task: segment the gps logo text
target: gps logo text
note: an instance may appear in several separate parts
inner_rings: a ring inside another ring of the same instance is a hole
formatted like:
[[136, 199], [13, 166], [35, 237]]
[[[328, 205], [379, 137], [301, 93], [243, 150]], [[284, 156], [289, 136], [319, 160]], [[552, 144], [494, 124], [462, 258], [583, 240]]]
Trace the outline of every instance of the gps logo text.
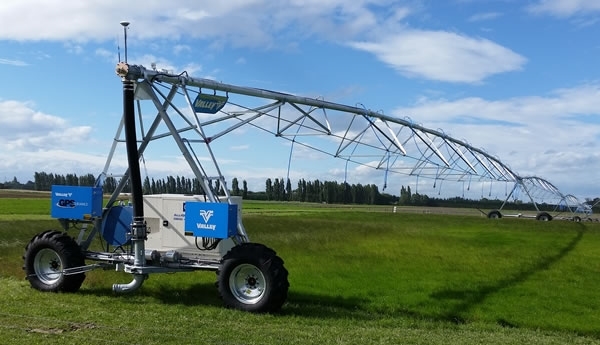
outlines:
[[71, 199], [61, 199], [57, 201], [57, 206], [63, 208], [74, 208], [76, 207], [76, 203], [75, 200]]

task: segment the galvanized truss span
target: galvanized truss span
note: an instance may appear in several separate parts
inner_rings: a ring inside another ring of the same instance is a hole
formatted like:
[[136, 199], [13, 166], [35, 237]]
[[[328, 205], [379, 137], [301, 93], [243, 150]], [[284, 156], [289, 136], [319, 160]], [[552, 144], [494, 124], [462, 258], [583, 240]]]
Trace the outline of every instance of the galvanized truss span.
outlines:
[[[521, 177], [498, 158], [464, 141], [452, 137], [439, 130], [434, 130], [415, 123], [408, 118], [397, 118], [370, 110], [361, 105], [351, 106], [269, 90], [231, 85], [212, 80], [191, 77], [186, 72], [175, 74], [120, 62], [117, 66], [117, 74], [125, 79], [135, 81], [139, 112], [142, 108], [139, 103], [149, 99], [158, 113], [151, 124], [141, 125], [142, 130], [146, 128], [139, 150], [141, 156], [149, 142], [176, 133], [173, 137], [197, 178], [206, 181], [207, 189], [212, 178], [200, 163], [196, 151], [201, 145], [214, 164], [216, 176], [225, 184], [210, 144], [244, 126], [250, 126], [290, 142], [290, 159], [294, 149], [305, 148], [345, 161], [346, 170], [349, 163], [372, 168], [383, 172], [387, 182], [388, 172], [438, 181], [451, 181], [471, 184], [477, 182], [495, 182], [514, 183], [514, 187], [506, 200], [522, 189], [535, 206], [538, 201], [552, 202], [556, 205], [562, 202], [572, 206], [581, 204], [575, 197], [565, 195], [549, 181], [537, 176]], [[169, 128], [169, 133], [156, 134], [158, 126], [161, 122]], [[114, 144], [120, 141], [118, 131]], [[110, 157], [105, 170], [109, 167]]]

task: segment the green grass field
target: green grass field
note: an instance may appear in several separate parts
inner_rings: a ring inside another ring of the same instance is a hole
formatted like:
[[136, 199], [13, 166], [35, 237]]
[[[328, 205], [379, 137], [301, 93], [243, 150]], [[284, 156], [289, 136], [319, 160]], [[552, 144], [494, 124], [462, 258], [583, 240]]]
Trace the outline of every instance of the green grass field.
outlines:
[[593, 222], [578, 223], [565, 221], [539, 222], [529, 219], [490, 220], [477, 214], [431, 214], [421, 211], [392, 213], [390, 207], [328, 207], [321, 205], [244, 202], [244, 223], [253, 241], [269, 245], [282, 257], [289, 272], [290, 289], [288, 301], [278, 315], [256, 315], [223, 308], [217, 295], [214, 272], [202, 272], [152, 275], [140, 290], [131, 295], [113, 295], [111, 284], [129, 282], [131, 277], [118, 271], [90, 271], [80, 291], [73, 294], [42, 293], [30, 288], [21, 270], [23, 249], [33, 235], [46, 229], [59, 227], [48, 215], [48, 200], [29, 198], [0, 198], [0, 306], [0, 344], [406, 344], [600, 344], [600, 224]]

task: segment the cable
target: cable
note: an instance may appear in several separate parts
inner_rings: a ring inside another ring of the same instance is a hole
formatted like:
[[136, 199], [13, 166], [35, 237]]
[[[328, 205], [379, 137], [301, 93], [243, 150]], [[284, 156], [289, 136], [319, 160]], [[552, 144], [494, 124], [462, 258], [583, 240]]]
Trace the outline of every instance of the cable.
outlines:
[[216, 249], [221, 240], [222, 239], [215, 238], [201, 237], [202, 241], [202, 245], [201, 247], [198, 243], [198, 237], [195, 237], [195, 244], [197, 248], [198, 249], [202, 251], [208, 251]]

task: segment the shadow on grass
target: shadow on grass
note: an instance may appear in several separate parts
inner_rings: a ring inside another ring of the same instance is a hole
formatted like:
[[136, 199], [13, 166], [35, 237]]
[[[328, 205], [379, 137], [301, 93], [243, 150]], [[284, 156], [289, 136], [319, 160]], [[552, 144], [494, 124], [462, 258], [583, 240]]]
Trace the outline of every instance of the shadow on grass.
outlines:
[[147, 291], [147, 295], [166, 304], [179, 304], [189, 306], [223, 306], [214, 283], [199, 283], [190, 285], [184, 284], [181, 286], [161, 286], [153, 287], [152, 290]]
[[142, 286], [138, 291], [130, 293], [120, 294], [113, 292], [111, 288], [92, 288], [78, 291], [78, 294], [85, 294], [102, 297], [121, 298], [123, 301], [130, 300], [134, 303], [139, 303], [140, 299], [148, 298], [153, 299], [165, 304], [174, 305], [197, 306], [223, 306], [214, 283], [200, 283], [198, 284], [182, 284], [179, 286], [162, 284], [153, 286]]
[[[463, 289], [465, 290], [448, 289], [435, 292], [429, 296], [439, 300], [458, 300], [459, 302], [450, 310], [440, 317], [441, 319], [459, 324], [467, 322], [461, 317], [474, 306], [482, 303], [487, 297], [496, 293], [502, 290], [526, 281], [529, 277], [538, 272], [549, 269], [552, 265], [559, 261], [574, 249], [581, 240], [585, 231], [583, 227], [577, 231], [577, 235], [563, 248], [555, 255], [540, 258], [538, 262], [528, 268], [497, 282], [492, 285], [484, 285], [477, 289]], [[506, 320], [497, 320], [500, 325], [506, 324], [510, 327], [516, 327], [516, 325], [509, 324]]]
[[313, 318], [324, 318], [339, 319], [343, 318], [364, 319], [369, 318], [367, 310], [364, 307], [369, 301], [365, 299], [356, 297], [349, 297], [322, 295], [291, 291], [289, 291], [287, 302], [282, 309], [281, 314]]
[[[127, 294], [116, 294], [109, 287], [81, 289], [78, 294], [90, 295], [100, 297], [119, 298], [121, 302], [130, 303], [138, 303], [142, 300], [150, 299], [169, 305], [202, 306], [224, 307], [214, 283], [201, 283], [192, 285], [182, 284], [181, 286], [162, 284], [149, 287], [143, 287], [138, 291]], [[340, 319], [338, 318], [372, 319], [364, 307], [369, 301], [364, 299], [349, 297], [320, 295], [290, 291], [287, 300], [279, 314], [306, 317]]]
[[[200, 306], [224, 307], [214, 283], [199, 283], [190, 285], [186, 284], [156, 284], [152, 286], [142, 286], [138, 291], [126, 294], [115, 294], [110, 287], [94, 287], [80, 290], [78, 294], [88, 295], [97, 297], [118, 298], [120, 302], [136, 304], [143, 303], [153, 303], [152, 300], [169, 305]], [[321, 295], [294, 291], [290, 289], [286, 302], [278, 314], [311, 318], [324, 318], [339, 319], [343, 318], [362, 319], [373, 319], [374, 315], [366, 310], [369, 301], [363, 298]]]

